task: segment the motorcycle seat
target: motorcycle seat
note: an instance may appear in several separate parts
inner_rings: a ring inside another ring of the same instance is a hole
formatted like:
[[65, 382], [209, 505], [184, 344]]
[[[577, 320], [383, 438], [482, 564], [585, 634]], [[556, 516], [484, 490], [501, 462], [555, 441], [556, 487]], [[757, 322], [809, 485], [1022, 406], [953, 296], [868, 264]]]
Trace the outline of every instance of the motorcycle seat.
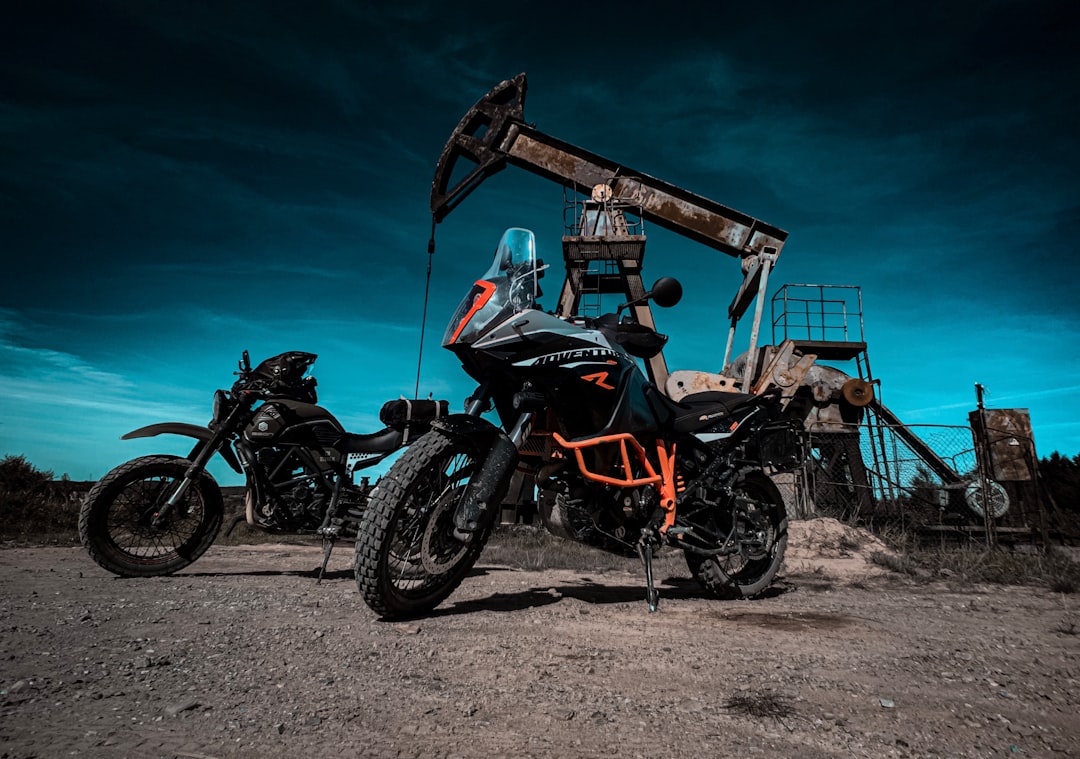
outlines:
[[735, 392], [707, 391], [689, 395], [678, 401], [673, 401], [662, 396], [671, 410], [670, 423], [676, 432], [693, 432], [716, 425], [739, 409], [753, 404], [761, 398], [755, 395]]
[[403, 445], [404, 431], [387, 427], [382, 430], [368, 434], [346, 433], [334, 444], [334, 448], [343, 453], [381, 453], [395, 450]]

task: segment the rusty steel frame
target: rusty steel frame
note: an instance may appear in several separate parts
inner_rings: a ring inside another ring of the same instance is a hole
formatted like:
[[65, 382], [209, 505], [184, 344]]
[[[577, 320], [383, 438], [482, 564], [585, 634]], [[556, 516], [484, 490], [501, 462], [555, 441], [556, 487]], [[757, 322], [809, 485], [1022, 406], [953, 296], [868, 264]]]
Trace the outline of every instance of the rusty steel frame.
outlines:
[[[785, 231], [709, 199], [547, 135], [524, 121], [524, 105], [527, 88], [525, 73], [503, 81], [478, 101], [460, 121], [440, 155], [431, 189], [430, 209], [437, 222], [442, 220], [487, 177], [503, 169], [509, 163], [558, 182], [568, 183], [587, 195], [596, 184], [608, 184], [616, 197], [640, 207], [644, 219], [734, 257], [764, 253], [769, 248], [777, 256], [788, 236]], [[475, 167], [451, 187], [454, 171], [461, 158], [471, 161]]]

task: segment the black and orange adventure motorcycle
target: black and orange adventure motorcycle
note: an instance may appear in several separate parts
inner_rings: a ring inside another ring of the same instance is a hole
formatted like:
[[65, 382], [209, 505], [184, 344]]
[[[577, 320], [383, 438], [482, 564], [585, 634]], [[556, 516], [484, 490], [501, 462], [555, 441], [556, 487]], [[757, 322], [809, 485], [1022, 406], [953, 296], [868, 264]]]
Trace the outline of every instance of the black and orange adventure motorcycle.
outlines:
[[124, 434], [124, 440], [170, 434], [192, 438], [196, 442], [187, 457], [156, 455], [139, 457], [114, 468], [92, 487], [81, 507], [79, 525], [80, 540], [94, 561], [110, 572], [129, 578], [168, 575], [195, 562], [215, 540], [224, 518], [224, 501], [220, 487], [205, 467], [219, 453], [233, 470], [245, 476], [244, 513], [236, 516], [229, 530], [241, 521], [270, 532], [315, 535], [323, 540], [324, 552], [320, 580], [336, 538], [354, 536], [371, 487], [366, 476], [355, 482], [354, 473], [378, 463], [427, 430], [429, 419], [447, 412], [447, 401], [401, 399], [384, 403], [380, 416], [386, 428], [370, 434], [350, 434], [328, 410], [317, 405], [316, 378], [307, 374], [317, 355], [296, 351], [274, 355], [252, 368], [248, 352], [244, 350], [233, 387], [213, 393], [212, 420], [205, 426], [175, 422], [155, 424]]
[[[504, 233], [489, 269], [473, 286], [452, 317], [442, 341], [480, 385], [466, 403], [465, 412], [432, 421], [431, 430], [403, 453], [373, 490], [358, 530], [355, 565], [357, 584], [367, 604], [384, 618], [416, 616], [431, 610], [450, 595], [476, 561], [490, 533], [515, 470], [525, 470], [536, 482], [539, 515], [551, 533], [605, 550], [642, 557], [650, 612], [659, 605], [651, 565], [656, 550], [665, 545], [682, 549], [692, 574], [709, 593], [722, 598], [750, 598], [768, 589], [782, 561], [788, 538], [784, 499], [767, 473], [794, 469], [801, 455], [796, 425], [784, 418], [776, 396], [707, 392], [672, 401], [650, 383], [635, 359], [657, 355], [667, 338], [619, 313], [595, 318], [561, 318], [537, 308], [541, 272], [533, 232], [514, 227]], [[644, 297], [662, 308], [675, 305], [682, 296], [682, 286], [670, 277], [660, 279]], [[499, 426], [481, 416], [494, 408]]]

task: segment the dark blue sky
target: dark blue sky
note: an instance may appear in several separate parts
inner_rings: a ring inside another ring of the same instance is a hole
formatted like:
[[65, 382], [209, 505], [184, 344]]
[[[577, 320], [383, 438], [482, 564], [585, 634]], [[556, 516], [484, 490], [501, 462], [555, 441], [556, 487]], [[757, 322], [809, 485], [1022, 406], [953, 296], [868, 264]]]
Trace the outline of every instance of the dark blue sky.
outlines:
[[[885, 404], [911, 424], [964, 424], [981, 381], [990, 406], [1030, 408], [1039, 454], [1080, 452], [1080, 358], [1077, 354], [1080, 209], [1080, 59], [1070, 2], [825, 3], [371, 3], [337, 1], [308, 3], [36, 2], [8, 9], [0, 33], [0, 163], [0, 454], [25, 454], [35, 465], [80, 479], [96, 478], [127, 457], [163, 449], [163, 441], [119, 442], [123, 431], [158, 420], [206, 421], [212, 389], [227, 384], [243, 348], [257, 358], [290, 349], [317, 352], [321, 399], [351, 430], [374, 430], [381, 401], [414, 391], [429, 229], [428, 196], [436, 159], [459, 118], [491, 86], [524, 70], [530, 79], [525, 118], [547, 133], [757, 217], [791, 233], [772, 282], [861, 285], [870, 360]], [[421, 393], [450, 398], [455, 409], [471, 389], [450, 355], [437, 347], [445, 317], [486, 263], [506, 226], [533, 227], [552, 271], [551, 299], [561, 277], [562, 192], [558, 186], [512, 168], [488, 181], [439, 227]], [[683, 304], [658, 316], [671, 368], [719, 371], [726, 333], [725, 310], [740, 280], [737, 261], [650, 227], [645, 279], [673, 273], [687, 286]]]

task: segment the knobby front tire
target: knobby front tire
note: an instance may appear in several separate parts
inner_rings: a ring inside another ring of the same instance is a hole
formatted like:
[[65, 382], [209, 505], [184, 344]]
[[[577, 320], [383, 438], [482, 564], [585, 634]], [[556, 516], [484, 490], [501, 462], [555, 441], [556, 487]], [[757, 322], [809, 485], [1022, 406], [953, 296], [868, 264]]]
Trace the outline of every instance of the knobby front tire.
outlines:
[[407, 449], [372, 491], [355, 543], [355, 575], [360, 593], [370, 608], [384, 618], [404, 618], [417, 616], [432, 610], [456, 589], [478, 558], [490, 533], [490, 525], [476, 532], [468, 544], [454, 538], [454, 511], [479, 464], [477, 453], [469, 442], [433, 431], [425, 435]]
[[106, 570], [122, 577], [151, 577], [171, 574], [189, 565], [201, 556], [215, 540], [222, 522], [224, 507], [220, 489], [211, 476], [204, 472], [198, 481], [191, 485], [164, 523], [157, 527], [151, 525], [152, 519], [182, 480], [191, 462], [175, 456], [156, 455], [137, 458], [112, 470], [93, 486], [82, 505], [79, 520], [79, 534], [82, 543], [93, 560]]

